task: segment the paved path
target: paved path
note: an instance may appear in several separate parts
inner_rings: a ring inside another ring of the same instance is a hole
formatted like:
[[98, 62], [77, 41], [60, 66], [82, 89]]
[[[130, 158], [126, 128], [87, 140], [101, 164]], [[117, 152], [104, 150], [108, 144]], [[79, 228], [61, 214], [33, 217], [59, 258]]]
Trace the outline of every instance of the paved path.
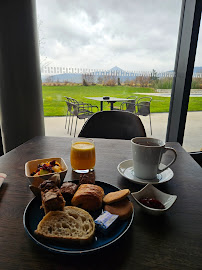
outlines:
[[[156, 96], [165, 97], [169, 97], [172, 95], [169, 93], [164, 93], [158, 92], [160, 93], [134, 93], [134, 95], [139, 94], [137, 95], [141, 95]], [[190, 97], [202, 97], [202, 91], [198, 93], [192, 93], [191, 92]]]
[[[189, 152], [194, 151], [199, 151], [202, 146], [202, 112], [188, 112], [184, 140], [183, 146], [185, 150]], [[45, 130], [46, 136], [52, 136], [73, 137], [73, 134], [70, 136], [65, 129], [65, 117], [45, 117]], [[151, 116], [152, 126], [153, 132], [152, 137], [158, 138], [165, 141], [167, 125], [168, 117], [168, 113], [152, 113]], [[140, 116], [141, 119], [145, 127], [148, 138], [151, 136], [150, 132], [149, 117]], [[76, 136], [77, 136], [81, 129], [84, 123], [84, 120], [78, 120]]]

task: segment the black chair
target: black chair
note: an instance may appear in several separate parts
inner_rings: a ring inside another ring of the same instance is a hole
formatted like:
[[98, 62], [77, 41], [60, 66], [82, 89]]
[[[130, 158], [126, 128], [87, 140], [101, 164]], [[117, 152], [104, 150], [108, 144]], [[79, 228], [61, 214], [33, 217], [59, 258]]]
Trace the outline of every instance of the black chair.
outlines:
[[202, 151], [199, 151], [195, 152], [191, 152], [189, 153], [194, 160], [202, 167]]
[[115, 111], [102, 111], [96, 113], [87, 120], [79, 134], [78, 137], [95, 138], [118, 139], [122, 139], [129, 140], [135, 137], [146, 137], [146, 133], [144, 127], [140, 118], [134, 114], [129, 112], [123, 111], [113, 110]]
[[136, 106], [135, 113], [135, 114], [139, 116], [139, 115], [144, 116], [149, 116], [150, 122], [150, 124], [151, 136], [152, 134], [151, 117], [150, 109], [150, 105], [152, 100], [152, 97], [142, 97], [136, 100], [135, 108]]

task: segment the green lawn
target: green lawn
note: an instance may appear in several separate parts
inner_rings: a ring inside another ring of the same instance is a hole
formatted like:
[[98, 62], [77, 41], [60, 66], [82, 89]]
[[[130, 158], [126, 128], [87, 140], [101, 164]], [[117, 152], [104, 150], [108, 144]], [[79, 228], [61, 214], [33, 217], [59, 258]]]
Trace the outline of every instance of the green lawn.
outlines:
[[[67, 85], [65, 86], [42, 86], [43, 93], [44, 115], [47, 116], [62, 116], [66, 115], [67, 109], [64, 96], [71, 97], [84, 102], [91, 103], [92, 105], [96, 105], [100, 108], [100, 102], [95, 101], [84, 98], [87, 97], [95, 97], [110, 96], [115, 97], [126, 98], [137, 93], [141, 93], [138, 97], [144, 96], [144, 93], [151, 93], [156, 91], [151, 88], [139, 88], [127, 86], [112, 86], [114, 87], [97, 85], [92, 86], [72, 85], [74, 86]], [[152, 96], [151, 111], [152, 113], [159, 112], [169, 112], [170, 97], [160, 97]], [[189, 105], [189, 111], [198, 111], [202, 110], [202, 97], [191, 97]], [[107, 102], [103, 102], [104, 110], [110, 110], [110, 106]], [[119, 108], [120, 103], [116, 102], [114, 106]]]

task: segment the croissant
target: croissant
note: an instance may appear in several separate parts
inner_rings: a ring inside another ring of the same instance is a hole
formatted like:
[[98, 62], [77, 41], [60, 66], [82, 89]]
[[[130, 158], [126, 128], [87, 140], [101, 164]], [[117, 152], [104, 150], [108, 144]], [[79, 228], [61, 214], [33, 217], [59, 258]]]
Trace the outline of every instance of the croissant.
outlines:
[[93, 211], [97, 210], [102, 207], [102, 202], [104, 195], [104, 191], [100, 186], [92, 184], [81, 184], [74, 195], [71, 201], [71, 204], [74, 206], [78, 206], [88, 211]]

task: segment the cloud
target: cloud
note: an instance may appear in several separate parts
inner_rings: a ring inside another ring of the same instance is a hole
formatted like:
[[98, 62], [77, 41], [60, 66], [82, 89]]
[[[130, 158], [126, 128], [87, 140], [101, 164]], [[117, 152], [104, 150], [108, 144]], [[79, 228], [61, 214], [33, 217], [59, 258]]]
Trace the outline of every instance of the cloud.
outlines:
[[116, 0], [104, 0], [100, 1], [90, 0], [82, 1], [84, 0], [37, 0], [37, 11], [38, 17], [42, 22], [42, 35], [45, 41], [41, 54], [45, 55], [52, 65], [69, 67], [109, 69], [116, 65], [123, 69], [130, 70], [149, 70], [154, 69], [163, 71], [173, 69], [174, 65], [181, 8], [181, 1], [175, 0], [157, 0], [153, 1], [149, 0], [130, 0], [124, 1]]

